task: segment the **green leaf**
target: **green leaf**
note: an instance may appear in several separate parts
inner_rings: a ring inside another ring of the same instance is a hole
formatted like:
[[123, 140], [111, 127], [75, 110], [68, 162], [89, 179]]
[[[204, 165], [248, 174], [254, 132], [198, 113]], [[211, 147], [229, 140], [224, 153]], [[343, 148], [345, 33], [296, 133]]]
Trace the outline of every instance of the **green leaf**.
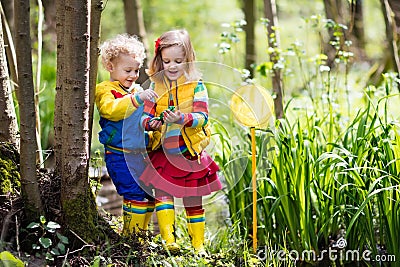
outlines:
[[29, 229], [37, 228], [41, 226], [39, 225], [41, 224], [33, 222], [31, 223], [26, 227]]
[[65, 254], [65, 245], [62, 243], [58, 243], [57, 246], [59, 249], [61, 254]]
[[58, 229], [62, 227], [58, 224], [58, 223], [50, 221], [47, 225], [48, 228], [53, 229]]
[[41, 248], [40, 246], [36, 244], [32, 244], [32, 249], [36, 249], [37, 250]]
[[93, 267], [100, 267], [101, 259], [99, 256], [96, 256], [94, 260], [91, 265]]
[[17, 267], [23, 267], [25, 266], [23, 262], [19, 259], [17, 258], [11, 253], [7, 251], [2, 251], [0, 254], [0, 266], [4, 266], [6, 267], [10, 266]]
[[273, 66], [273, 62], [265, 62], [257, 66], [256, 70], [263, 76], [267, 76], [270, 71], [272, 70]]
[[48, 230], [48, 232], [53, 234], [57, 231], [56, 230], [52, 228], [48, 228], [47, 226], [45, 228], [47, 232]]
[[60, 255], [60, 251], [56, 248], [52, 248], [50, 252], [53, 256], [54, 255], [59, 256]]
[[43, 224], [47, 223], [46, 222], [46, 218], [44, 216], [40, 216], [40, 222]]
[[48, 252], [46, 254], [46, 260], [54, 261], [54, 258], [52, 254]]
[[67, 237], [62, 235], [63, 234], [58, 233], [56, 234], [60, 241], [64, 244], [69, 244], [68, 238]]
[[38, 239], [40, 240], [39, 241], [41, 245], [45, 248], [49, 248], [52, 244], [52, 243], [51, 239], [42, 237]]

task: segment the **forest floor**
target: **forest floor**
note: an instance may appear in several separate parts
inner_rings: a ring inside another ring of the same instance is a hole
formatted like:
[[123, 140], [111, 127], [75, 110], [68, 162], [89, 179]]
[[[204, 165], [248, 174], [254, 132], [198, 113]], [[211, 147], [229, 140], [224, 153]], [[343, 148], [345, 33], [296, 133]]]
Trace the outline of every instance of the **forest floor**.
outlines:
[[[149, 253], [145, 243], [140, 242], [139, 239], [148, 240], [152, 238], [149, 232], [143, 232], [135, 236], [128, 238], [121, 236], [110, 227], [113, 216], [109, 214], [102, 214], [102, 218], [98, 221], [104, 225], [99, 225], [107, 235], [107, 240], [99, 241], [94, 244], [84, 244], [80, 247], [71, 247], [68, 253], [54, 257], [54, 260], [46, 260], [46, 255], [48, 248], [41, 247], [35, 250], [32, 245], [36, 243], [39, 238], [45, 236], [53, 240], [54, 245], [57, 240], [56, 234], [45, 231], [38, 230], [33, 233], [26, 229], [28, 222], [24, 223], [25, 219], [23, 213], [23, 204], [22, 199], [19, 193], [10, 193], [0, 196], [0, 226], [1, 232], [0, 247], [0, 251], [8, 251], [18, 258], [28, 263], [28, 266], [92, 266], [98, 257], [100, 259], [98, 251], [108, 251], [105, 258], [115, 264], [112, 266], [131, 266], [125, 263], [138, 264], [146, 261]], [[53, 174], [44, 169], [42, 169], [37, 172], [39, 179], [39, 184], [47, 222], [61, 222], [61, 213], [59, 201], [60, 191], [60, 181]], [[78, 243], [69, 241], [69, 244]], [[133, 258], [132, 251], [136, 252]]]
[[[19, 192], [0, 195], [0, 226], [1, 232], [0, 251], [9, 251], [15, 256], [31, 266], [105, 266], [109, 263], [116, 267], [121, 266], [151, 266], [172, 257], [163, 248], [158, 229], [156, 217], [154, 214], [150, 231], [144, 231], [135, 236], [125, 237], [119, 234], [122, 227], [121, 210], [122, 199], [116, 192], [112, 182], [108, 179], [103, 179], [101, 188], [96, 195], [96, 201], [99, 207], [100, 223], [99, 227], [106, 233], [107, 240], [99, 240], [92, 244], [82, 242], [80, 247], [70, 244], [78, 242], [70, 240], [68, 250], [61, 255], [55, 255], [50, 261], [46, 256], [57, 243], [58, 239], [57, 235], [44, 230], [33, 232], [26, 226], [31, 222], [26, 222], [23, 213], [23, 202]], [[39, 169], [37, 173], [42, 200], [46, 215], [45, 222], [56, 222], [61, 224], [62, 220], [59, 200], [61, 192], [61, 179], [45, 169]], [[228, 218], [227, 203], [217, 197], [216, 201], [207, 200], [206, 205], [208, 209], [210, 225], [213, 232], [217, 232], [221, 223]], [[39, 244], [38, 239], [41, 237], [47, 237], [53, 240], [53, 245], [48, 248], [40, 247], [33, 249], [33, 244]], [[221, 261], [222, 255], [215, 254], [204, 260], [208, 263], [207, 266], [218, 266], [217, 262]], [[190, 241], [186, 240], [189, 246], [182, 249], [179, 257], [195, 257], [189, 249]], [[176, 209], [178, 214], [184, 211], [178, 201]], [[156, 259], [156, 263], [149, 263], [149, 259]]]

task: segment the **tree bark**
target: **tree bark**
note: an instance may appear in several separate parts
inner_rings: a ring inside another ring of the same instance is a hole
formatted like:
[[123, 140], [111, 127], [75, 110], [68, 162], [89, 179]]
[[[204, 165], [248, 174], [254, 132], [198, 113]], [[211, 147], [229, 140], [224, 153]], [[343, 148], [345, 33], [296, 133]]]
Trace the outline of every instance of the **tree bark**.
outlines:
[[18, 97], [19, 94], [17, 89], [14, 85], [18, 83], [17, 67], [16, 60], [16, 56], [15, 47], [12, 34], [11, 25], [12, 27], [11, 22], [7, 21], [4, 10], [3, 10], [2, 6], [0, 6], [0, 10], [2, 21], [3, 36], [5, 47], [5, 49], [8, 65], [10, 76], [11, 82], [12, 80], [11, 87], [15, 92], [18, 100]]
[[[143, 11], [141, 5], [141, 0], [123, 0], [124, 6], [124, 12], [126, 24], [126, 32], [131, 35], [137, 35], [143, 43], [146, 51], [146, 57], [149, 58], [149, 47], [147, 39], [147, 36], [144, 23], [143, 15]], [[144, 69], [147, 68], [147, 59], [145, 59], [143, 65], [143, 66], [140, 70], [140, 74], [137, 83], [141, 84], [145, 82], [149, 78]]]
[[364, 23], [363, 4], [361, 0], [356, 0], [351, 2], [351, 9], [352, 17], [349, 29], [350, 36], [353, 43], [352, 49], [356, 59], [363, 61], [366, 59], [365, 46], [365, 40]]
[[[393, 12], [394, 16], [394, 20], [395, 20], [397, 36], [399, 36], [400, 34], [400, 1], [396, 0], [388, 0], [388, 2]], [[398, 37], [398, 42], [400, 41]]]
[[90, 8], [89, 1], [73, 0], [65, 0], [64, 5], [63, 38], [64, 42], [63, 53], [63, 66], [62, 77], [60, 77], [63, 100], [62, 109], [62, 113], [57, 116], [62, 118], [62, 124], [61, 139], [57, 139], [62, 142], [60, 146], [62, 155], [61, 162], [61, 204], [66, 225], [84, 240], [88, 242], [97, 237], [96, 224], [97, 209], [89, 185], [87, 174], [89, 151], [89, 67], [90, 61], [89, 56], [90, 44]]
[[9, 24], [12, 32], [14, 32], [14, 0], [0, 0], [4, 13], [6, 21], [8, 21]]
[[39, 96], [41, 85], [41, 72], [42, 58], [43, 36], [43, 31], [42, 33], [43, 25], [43, 6], [41, 0], [37, 0], [38, 6], [38, 14], [37, 23], [34, 28], [37, 28], [37, 45], [36, 56], [37, 60], [36, 69], [36, 80], [34, 88], [35, 88], [35, 113], [37, 114], [36, 119], [36, 138], [37, 146], [36, 157], [38, 166], [43, 166], [43, 153], [41, 139], [41, 123], [40, 119]]
[[[275, 0], [264, 0], [264, 15], [269, 21], [267, 28], [268, 35], [268, 43], [269, 47], [280, 48], [280, 38], [279, 31], [275, 31], [274, 28], [278, 26], [278, 20], [277, 13], [276, 4]], [[281, 74], [281, 70], [277, 68], [273, 68], [272, 85], [274, 92], [275, 96], [274, 101], [275, 115], [277, 119], [283, 118], [284, 114], [283, 109], [283, 87]], [[270, 58], [271, 62], [275, 65], [278, 60], [276, 53], [271, 53]], [[272, 33], [276, 37], [271, 38]]]
[[[345, 38], [341, 38], [340, 50], [344, 49], [352, 51], [356, 60], [361, 61], [366, 58], [365, 48], [364, 27], [363, 22], [362, 1], [360, 0], [351, 1], [335, 0], [323, 0], [326, 18], [330, 19], [336, 23], [348, 26], [348, 30], [341, 30]], [[329, 42], [334, 39], [334, 29], [328, 29], [329, 40], [321, 40], [321, 45], [323, 48], [323, 52], [328, 56], [327, 65], [333, 68], [337, 51]], [[345, 47], [344, 40], [350, 40], [353, 45], [349, 48]]]
[[395, 1], [385, 0], [381, 0], [382, 9], [384, 17], [386, 29], [386, 35], [388, 39], [388, 45], [390, 56], [390, 62], [395, 72], [400, 73], [400, 67], [399, 50], [398, 45], [399, 31], [398, 27], [400, 27], [396, 25], [396, 13], [400, 16], [400, 5]]
[[[339, 4], [341, 0], [323, 0], [324, 4], [326, 18], [332, 20], [337, 23], [343, 23], [341, 14], [340, 13], [340, 4]], [[324, 54], [326, 54], [328, 58], [327, 61], [327, 65], [331, 67], [333, 66], [335, 57], [336, 57], [336, 50], [332, 46], [330, 43], [331, 39], [333, 36], [333, 30], [328, 28], [329, 40], [321, 40], [323, 46], [323, 50]]]
[[18, 71], [18, 85], [20, 92], [19, 106], [20, 108], [20, 137], [21, 135], [20, 151], [21, 167], [20, 165], [22, 193], [25, 205], [25, 211], [28, 221], [35, 221], [43, 211], [36, 173], [36, 161], [35, 152], [37, 148], [36, 139], [36, 127], [35, 129], [36, 116], [34, 104], [34, 92], [32, 66], [32, 57], [30, 31], [30, 5], [29, 1], [21, 0], [14, 0], [15, 20], [15, 31], [16, 51]]
[[397, 48], [398, 49], [394, 48], [394, 50], [396, 54], [397, 59], [396, 63], [397, 67], [397, 72], [399, 75], [400, 77], [400, 66], [398, 56], [399, 58], [400, 40], [400, 1], [396, 0], [388, 0], [390, 6], [393, 12], [394, 18], [395, 29], [393, 31], [394, 38], [395, 44]]
[[56, 19], [57, 21], [56, 14], [57, 14], [56, 9], [56, 4], [54, 0], [42, 0], [44, 9], [45, 24], [46, 28], [45, 33], [47, 33], [55, 36], [56, 34]]
[[18, 127], [13, 99], [8, 69], [5, 51], [3, 33], [2, 20], [2, 16], [0, 13], [0, 79], [0, 110], [5, 111], [0, 113], [0, 142], [8, 142], [13, 143], [19, 150]]
[[61, 169], [63, 152], [62, 154], [62, 137], [63, 119], [62, 115], [63, 111], [63, 79], [65, 76], [64, 72], [65, 68], [65, 62], [66, 62], [64, 50], [65, 46], [64, 40], [65, 16], [65, 2], [62, 0], [56, 0], [56, 16], [57, 20], [56, 24], [57, 44], [57, 65], [56, 88], [55, 102], [54, 121], [54, 151], [55, 165], [54, 172], [57, 177], [62, 175]]
[[89, 150], [88, 148], [89, 154], [89, 158], [90, 158], [92, 134], [93, 123], [94, 103], [94, 99], [98, 67], [98, 57], [99, 51], [98, 49], [100, 37], [100, 27], [101, 13], [103, 10], [103, 4], [102, 0], [92, 0], [91, 5], [91, 19], [90, 32], [91, 30], [90, 37], [90, 61], [89, 84]]
[[254, 69], [253, 65], [255, 64], [256, 58], [256, 51], [255, 46], [256, 42], [255, 37], [255, 0], [244, 0], [243, 3], [244, 7], [243, 8], [246, 24], [244, 27], [244, 30], [246, 34], [245, 55], [245, 68], [250, 71], [250, 78], [252, 78], [254, 74]]

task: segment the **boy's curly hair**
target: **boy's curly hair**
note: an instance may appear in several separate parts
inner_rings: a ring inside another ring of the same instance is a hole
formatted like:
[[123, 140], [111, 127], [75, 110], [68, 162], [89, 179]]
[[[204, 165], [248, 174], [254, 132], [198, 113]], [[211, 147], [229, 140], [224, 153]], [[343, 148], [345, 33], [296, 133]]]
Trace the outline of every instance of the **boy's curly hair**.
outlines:
[[132, 55], [140, 64], [142, 67], [143, 62], [146, 57], [145, 50], [143, 43], [139, 41], [138, 37], [133, 35], [125, 34], [119, 34], [113, 38], [106, 41], [101, 44], [100, 49], [100, 54], [103, 66], [107, 69], [107, 65], [121, 54], [125, 54]]

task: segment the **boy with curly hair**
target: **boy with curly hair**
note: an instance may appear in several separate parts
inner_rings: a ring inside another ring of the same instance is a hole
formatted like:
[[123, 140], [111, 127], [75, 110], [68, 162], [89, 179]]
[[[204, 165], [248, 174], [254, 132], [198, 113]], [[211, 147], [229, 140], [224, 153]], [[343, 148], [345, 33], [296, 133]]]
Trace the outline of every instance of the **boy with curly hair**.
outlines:
[[110, 79], [99, 83], [96, 87], [95, 100], [100, 116], [100, 125], [102, 129], [99, 133], [99, 140], [104, 146], [106, 167], [119, 195], [123, 196], [123, 234], [127, 236], [135, 233], [140, 229], [147, 229], [154, 207], [154, 199], [150, 196], [139, 186], [138, 179], [141, 175], [145, 167], [146, 147], [149, 143], [151, 132], [145, 132], [140, 122], [143, 111], [144, 100], [151, 100], [159, 96], [152, 90], [144, 90], [134, 82], [139, 78], [139, 70], [145, 58], [145, 50], [143, 45], [136, 36], [130, 36], [126, 34], [121, 34], [104, 42], [100, 47], [100, 53], [103, 66], [110, 73]]

